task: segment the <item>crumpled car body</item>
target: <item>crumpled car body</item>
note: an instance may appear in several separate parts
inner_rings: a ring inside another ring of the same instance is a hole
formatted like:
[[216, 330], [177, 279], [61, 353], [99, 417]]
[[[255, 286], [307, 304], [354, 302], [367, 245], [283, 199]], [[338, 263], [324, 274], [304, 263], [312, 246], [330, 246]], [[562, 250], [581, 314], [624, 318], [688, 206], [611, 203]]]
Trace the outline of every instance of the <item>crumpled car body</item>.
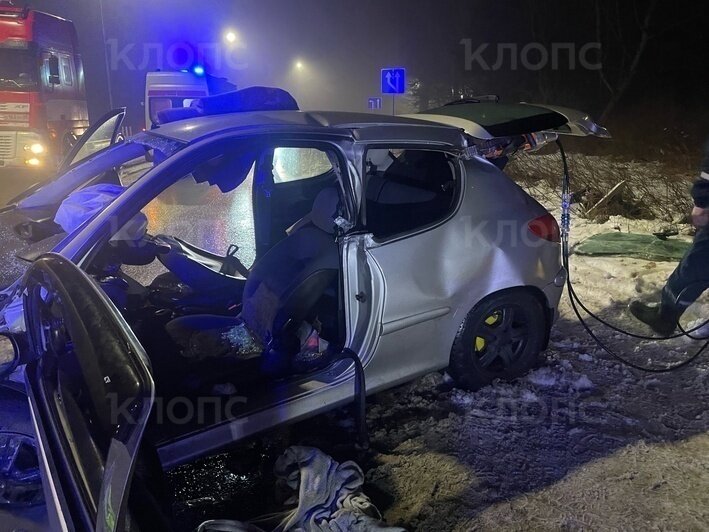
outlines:
[[[461, 353], [488, 361], [489, 378], [505, 374], [515, 356], [533, 357], [546, 347], [566, 278], [560, 260], [559, 227], [548, 212], [502, 172], [493, 155], [528, 149], [532, 133], [551, 137], [570, 119], [548, 108], [524, 109], [523, 116], [533, 121], [494, 128], [495, 134], [476, 138], [468, 110], [448, 125], [440, 112], [408, 118], [350, 113], [285, 111], [222, 113], [175, 122], [105, 149], [70, 168], [58, 180], [15, 203], [38, 235], [69, 193], [112, 176], [114, 169], [141, 157], [153, 162], [145, 173], [103, 209], [67, 233], [55, 229], [51, 246], [23, 254], [28, 271], [3, 292], [2, 332], [13, 340], [18, 357], [11, 369], [24, 375], [37, 433], [47, 501], [55, 529], [124, 530], [136, 526], [161, 529], [160, 509], [130, 496], [146, 492], [147, 481], [135, 470], [148, 448], [166, 469], [198, 459], [254, 434], [352, 402], [356, 368], [350, 360], [330, 354], [265, 377], [252, 367], [217, 376], [200, 374], [209, 357], [193, 361], [188, 373], [166, 387], [164, 368], [173, 369], [187, 362], [177, 354], [161, 352], [155, 330], [168, 320], [193, 314], [237, 317], [252, 274], [287, 240], [307, 228], [331, 235], [337, 270], [322, 288], [322, 297], [299, 314], [290, 302], [277, 310], [297, 314], [296, 330], [305, 322], [331, 345], [355, 353], [364, 369], [368, 395], [448, 367], [455, 356], [464, 386], [470, 376], [459, 366]], [[249, 178], [252, 186], [254, 264], [249, 271], [230, 266], [231, 260], [172, 236], [150, 234], [151, 225], [128, 238], [121, 230], [165, 190], [190, 181], [222, 194], [239, 189]], [[283, 348], [277, 336], [293, 325], [287, 320], [274, 330], [255, 330], [266, 357]], [[154, 264], [166, 265], [169, 275], [153, 285], [125, 273]], [[304, 155], [320, 170], [304, 178], [289, 173], [290, 156]], [[317, 198], [325, 187], [336, 189], [339, 200], [322, 222]], [[210, 387], [191, 387], [195, 376], [203, 377]], [[472, 325], [484, 307], [480, 333]], [[282, 263], [282, 268], [295, 268], [295, 259]], [[199, 291], [189, 283], [199, 277]], [[278, 272], [259, 272], [267, 279]], [[313, 163], [313, 149], [322, 155]]]

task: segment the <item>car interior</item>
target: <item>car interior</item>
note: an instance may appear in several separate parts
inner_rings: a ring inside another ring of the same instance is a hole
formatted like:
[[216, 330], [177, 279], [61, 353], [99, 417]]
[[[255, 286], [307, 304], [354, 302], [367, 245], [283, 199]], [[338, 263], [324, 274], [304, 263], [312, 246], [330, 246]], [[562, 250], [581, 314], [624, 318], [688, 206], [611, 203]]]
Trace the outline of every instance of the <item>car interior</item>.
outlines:
[[457, 199], [458, 180], [454, 159], [443, 152], [438, 151], [395, 149], [374, 149], [367, 152], [366, 198], [365, 213], [367, 226], [376, 238], [383, 239], [427, 226], [438, 221], [451, 212]]
[[[289, 381], [301, 381], [336, 362], [345, 342], [344, 317], [341, 302], [341, 282], [338, 218], [348, 216], [342, 200], [340, 164], [334, 151], [303, 147], [262, 146], [204, 161], [149, 203], [89, 260], [86, 270], [123, 315], [149, 357], [157, 397], [168, 402], [171, 398], [246, 397], [250, 408], [254, 399]], [[82, 451], [90, 462], [99, 464], [108, 454], [106, 435], [112, 425], [90, 385], [101, 370], [85, 362], [97, 355], [71, 348], [58, 358], [59, 364], [46, 368], [55, 392], [67, 400], [54, 405], [59, 415], [68, 418], [66, 428], [88, 447]], [[147, 425], [131, 490], [132, 513], [152, 530], [169, 529], [170, 499], [156, 450], [161, 443], [208, 427], [217, 419], [229, 419], [211, 411], [189, 423], [155, 419], [155, 410]], [[64, 326], [56, 321], [62, 301], [52, 301], [46, 309], [58, 350], [71, 343]], [[217, 401], [204, 403], [205, 410], [229, 408], [229, 416], [240, 415], [240, 402]], [[101, 478], [88, 479], [87, 501], [95, 506]], [[239, 218], [238, 223], [221, 227], [225, 215]]]
[[[221, 156], [199, 164], [192, 172], [154, 200], [110, 241], [88, 269], [126, 318], [150, 356], [159, 394], [184, 394], [185, 390], [204, 395], [223, 385], [247, 394], [280, 379], [306, 374], [325, 367], [342, 346], [344, 335], [339, 302], [340, 259], [335, 219], [343, 213], [336, 155], [330, 152], [308, 148], [280, 148], [243, 149], [238, 155]], [[236, 226], [220, 231], [221, 217], [230, 215], [251, 219], [250, 227]], [[183, 214], [165, 225], [164, 209], [177, 210]], [[184, 223], [184, 218], [201, 212], [199, 223]], [[212, 215], [204, 212], [207, 205], [216, 212]]]
[[[204, 161], [149, 203], [110, 239], [90, 261], [87, 270], [127, 321], [149, 358], [157, 396], [166, 401], [173, 397], [244, 396], [252, 409], [253, 399], [286, 382], [302, 380], [337, 363], [345, 338], [340, 249], [337, 240], [343, 218], [350, 216], [343, 201], [341, 166], [334, 152], [303, 146], [265, 146]], [[449, 213], [458, 196], [459, 182], [452, 158], [438, 151], [370, 150], [367, 160], [366, 210], [375, 236], [383, 238], [433, 223]], [[220, 416], [202, 412], [204, 418], [178, 424], [165, 417], [157, 422], [154, 411], [144, 436], [131, 489], [131, 511], [138, 522], [149, 523], [147, 530], [171, 529], [171, 498], [156, 449], [166, 441], [209, 428], [210, 421]], [[88, 445], [85, 456], [99, 464], [107, 453], [106, 427], [112, 426], [97, 406], [105, 403], [86, 385], [102, 375], [100, 369], [65, 356], [58, 359], [56, 386], [68, 400], [56, 407], [75, 424], [71, 430]], [[95, 505], [100, 479], [95, 477], [86, 495]], [[240, 222], [221, 228], [224, 215], [239, 218]], [[206, 408], [223, 409], [223, 401], [202, 404]], [[131, 398], [136, 392], [129, 389], [122, 393]], [[58, 333], [56, 345], [64, 343]], [[396, 228], [385, 233], [390, 224]]]

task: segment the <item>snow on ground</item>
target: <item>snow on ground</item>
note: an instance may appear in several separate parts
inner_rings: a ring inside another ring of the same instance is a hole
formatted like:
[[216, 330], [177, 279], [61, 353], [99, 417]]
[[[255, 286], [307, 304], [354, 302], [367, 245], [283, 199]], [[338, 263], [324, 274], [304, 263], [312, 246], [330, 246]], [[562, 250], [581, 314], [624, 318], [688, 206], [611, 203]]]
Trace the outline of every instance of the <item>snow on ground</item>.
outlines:
[[[431, 393], [441, 377], [430, 376], [408, 387], [379, 395], [369, 414], [376, 454], [368, 473], [369, 482], [391, 498], [384, 512], [388, 521], [414, 530], [647, 529], [708, 530], [709, 522], [709, 355], [684, 370], [666, 374], [648, 374], [627, 368], [600, 350], [578, 324], [565, 296], [559, 321], [553, 331], [550, 346], [540, 367], [514, 383], [498, 383], [474, 393], [456, 390]], [[619, 326], [643, 334], [651, 334], [628, 314], [627, 303], [636, 297], [652, 301], [676, 264], [617, 257], [571, 257], [571, 273], [579, 295], [590, 309]], [[641, 364], [678, 362], [699, 346], [685, 338], [667, 342], [637, 341], [592, 324], [603, 340], [635, 362]], [[570, 240], [572, 246], [593, 234], [613, 231], [652, 232], [655, 222], [612, 217], [602, 225], [575, 218]], [[696, 324], [709, 316], [704, 298], [687, 312], [687, 321]]]

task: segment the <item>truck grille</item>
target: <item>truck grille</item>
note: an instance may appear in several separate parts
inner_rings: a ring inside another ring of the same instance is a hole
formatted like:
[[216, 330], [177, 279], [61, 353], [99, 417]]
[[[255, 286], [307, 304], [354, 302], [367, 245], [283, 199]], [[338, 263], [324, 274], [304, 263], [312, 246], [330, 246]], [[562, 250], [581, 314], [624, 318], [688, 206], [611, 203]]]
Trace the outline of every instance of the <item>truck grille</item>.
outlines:
[[16, 133], [12, 132], [0, 132], [0, 159], [12, 159], [15, 157], [16, 149]]

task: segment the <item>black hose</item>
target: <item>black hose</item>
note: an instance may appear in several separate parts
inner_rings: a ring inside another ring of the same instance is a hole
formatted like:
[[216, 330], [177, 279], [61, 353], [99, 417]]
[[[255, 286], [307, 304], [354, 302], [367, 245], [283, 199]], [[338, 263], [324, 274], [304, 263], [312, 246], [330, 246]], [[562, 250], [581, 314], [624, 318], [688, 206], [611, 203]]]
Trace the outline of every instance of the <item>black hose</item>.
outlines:
[[358, 444], [362, 450], [368, 450], [370, 445], [369, 437], [366, 422], [366, 385], [364, 369], [361, 361], [358, 355], [349, 348], [345, 348], [340, 355], [340, 360], [348, 359], [353, 361], [355, 370], [355, 414], [358, 436]]
[[[562, 263], [567, 272], [567, 289], [571, 306], [577, 318], [590, 337], [608, 354], [622, 363], [634, 369], [651, 373], [664, 373], [680, 369], [694, 362], [709, 346], [708, 338], [695, 337], [690, 334], [709, 324], [709, 320], [686, 332], [678, 322], [681, 334], [673, 335], [666, 337], [658, 337], [639, 335], [610, 324], [592, 312], [585, 306], [576, 293], [572, 283], [569, 262], [568, 227], [568, 212], [563, 212], [562, 217], [562, 224], [564, 228], [562, 235]], [[615, 331], [633, 338], [648, 340], [667, 340], [686, 336], [692, 339], [706, 341], [696, 353], [684, 361], [662, 368], [642, 366], [629, 361], [617, 354], [604, 343], [590, 328], [581, 314], [579, 308], [592, 318]], [[562, 196], [570, 204], [570, 177], [567, 157], [560, 138], [557, 142], [562, 159], [564, 171], [562, 189]], [[677, 296], [676, 303], [679, 303], [684, 292], [690, 287], [688, 286]], [[709, 282], [700, 281], [705, 284], [709, 284]], [[565, 210], [569, 207], [565, 205]]]

